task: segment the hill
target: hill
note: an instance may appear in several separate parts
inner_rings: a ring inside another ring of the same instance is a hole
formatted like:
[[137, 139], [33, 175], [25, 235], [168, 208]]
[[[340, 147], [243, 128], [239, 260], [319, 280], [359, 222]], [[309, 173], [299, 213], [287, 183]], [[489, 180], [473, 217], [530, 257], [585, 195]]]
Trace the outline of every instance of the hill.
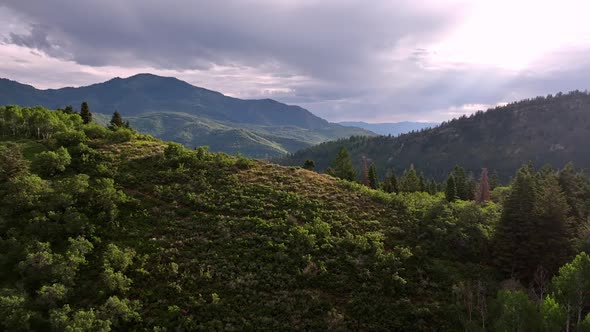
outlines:
[[[528, 326], [533, 330], [566, 325], [566, 296], [578, 296], [578, 290], [589, 292], [587, 284], [574, 284], [589, 279], [590, 259], [583, 253], [557, 273], [555, 268], [570, 261], [576, 253], [589, 247], [585, 228], [590, 209], [590, 182], [569, 168], [559, 173], [522, 168], [512, 188], [501, 188], [509, 197], [495, 202], [447, 201], [441, 193], [387, 193], [303, 169], [210, 152], [205, 149], [189, 150], [176, 143], [167, 143], [122, 127], [109, 130], [97, 124], [83, 124], [80, 115], [40, 108], [0, 107], [0, 318], [0, 331], [162, 331], [261, 330], [414, 331], [498, 330], [515, 330], [514, 326]], [[547, 262], [544, 278], [564, 277], [542, 287], [559, 291], [560, 297], [526, 294], [531, 268]], [[571, 316], [587, 314], [582, 302], [575, 302]], [[567, 222], [572, 231], [565, 240], [560, 226]], [[588, 317], [570, 325], [577, 328], [590, 322]], [[522, 229], [531, 230], [533, 239], [522, 235]], [[526, 219], [539, 224], [521, 224]]]
[[343, 146], [347, 148], [359, 169], [362, 157], [366, 157], [375, 163], [381, 176], [389, 169], [394, 169], [398, 174], [412, 164], [427, 176], [443, 181], [457, 163], [477, 175], [483, 167], [489, 168], [491, 172], [496, 171], [505, 181], [524, 163], [531, 162], [538, 167], [548, 164], [558, 168], [571, 161], [582, 168], [590, 168], [590, 155], [586, 142], [590, 141], [590, 95], [586, 92], [575, 91], [570, 93], [524, 100], [449, 121], [437, 127], [395, 137], [357, 137], [325, 143], [300, 151], [280, 161], [287, 165], [302, 165], [306, 159], [314, 160], [318, 170], [325, 170], [336, 155], [339, 148]]
[[105, 82], [83, 87], [41, 90], [34, 87], [5, 79], [0, 79], [0, 105], [16, 104], [26, 106], [40, 105], [50, 109], [62, 108], [67, 105], [79, 106], [83, 101], [88, 101], [92, 112], [110, 115], [117, 109], [132, 125], [140, 130], [166, 140], [176, 140], [191, 148], [204, 145], [212, 145], [212, 150], [232, 153], [236, 151], [252, 157], [270, 157], [280, 155], [329, 140], [357, 135], [375, 135], [371, 132], [357, 128], [352, 128], [330, 123], [297, 106], [286, 105], [270, 99], [256, 100], [245, 100], [229, 97], [217, 92], [194, 86], [172, 77], [164, 77], [148, 74], [140, 74], [127, 78], [115, 78]]
[[371, 131], [380, 135], [391, 135], [395, 136], [407, 133], [437, 126], [439, 124], [432, 122], [411, 122], [407, 121], [392, 123], [372, 123], [360, 122], [349, 121], [345, 122], [339, 122], [340, 125], [346, 126], [362, 128]]

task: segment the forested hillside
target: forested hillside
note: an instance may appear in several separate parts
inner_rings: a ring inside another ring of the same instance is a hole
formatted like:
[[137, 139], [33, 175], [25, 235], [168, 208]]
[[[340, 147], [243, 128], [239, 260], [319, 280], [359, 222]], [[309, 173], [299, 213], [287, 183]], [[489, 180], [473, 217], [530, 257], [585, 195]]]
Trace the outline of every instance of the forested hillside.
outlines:
[[109, 115], [116, 111], [125, 116], [136, 130], [166, 140], [179, 142], [190, 148], [206, 145], [210, 146], [212, 151], [231, 153], [239, 152], [249, 157], [260, 158], [276, 157], [330, 140], [358, 135], [374, 135], [371, 131], [331, 123], [298, 106], [288, 105], [270, 99], [256, 100], [245, 100], [226, 96], [218, 92], [194, 86], [172, 77], [164, 77], [148, 74], [139, 74], [128, 78], [115, 78], [105, 82], [77, 88], [68, 88], [40, 90], [33, 87], [5, 79], [0, 79], [0, 105], [43, 106], [50, 109], [65, 108], [70, 105], [75, 109], [85, 101], [89, 104], [93, 113]]
[[343, 145], [350, 153], [357, 169], [360, 170], [363, 156], [375, 164], [379, 173], [382, 177], [390, 169], [399, 174], [412, 165], [427, 177], [443, 180], [457, 163], [476, 175], [483, 166], [496, 173], [506, 182], [523, 163], [531, 162], [539, 168], [546, 164], [559, 168], [571, 161], [584, 168], [590, 168], [590, 149], [585, 142], [590, 142], [590, 93], [576, 91], [568, 93], [520, 101], [447, 122], [438, 127], [395, 137], [384, 136], [378, 137], [354, 137], [337, 141], [324, 143], [298, 152], [279, 162], [289, 165], [302, 165], [305, 160], [313, 160], [318, 170], [325, 170]]
[[[113, 115], [109, 128], [95, 124], [89, 114], [11, 106], [0, 109], [0, 331], [216, 331], [221, 330], [460, 331], [585, 331], [590, 328], [590, 265], [588, 233], [590, 210], [590, 181], [572, 166], [559, 171], [525, 165], [516, 173], [512, 186], [491, 188], [483, 172], [476, 199], [460, 199], [460, 170], [455, 173], [458, 180], [447, 183], [448, 191], [388, 190], [374, 179], [367, 186], [304, 169], [209, 152], [206, 148], [189, 150], [176, 143], [167, 143], [128, 129], [123, 117]], [[343, 152], [341, 167], [332, 170], [339, 177], [350, 161]]]

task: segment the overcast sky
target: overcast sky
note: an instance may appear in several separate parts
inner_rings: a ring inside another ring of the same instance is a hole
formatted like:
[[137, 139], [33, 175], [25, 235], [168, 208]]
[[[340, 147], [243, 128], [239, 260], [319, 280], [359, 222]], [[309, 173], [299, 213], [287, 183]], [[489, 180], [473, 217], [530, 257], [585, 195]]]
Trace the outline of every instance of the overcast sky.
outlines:
[[54, 88], [85, 85], [144, 72], [177, 77], [190, 83], [241, 98], [271, 98], [287, 103], [300, 105], [331, 121], [360, 120], [371, 122], [402, 121], [440, 121], [494, 105], [529, 97], [590, 87], [590, 0], [370, 0], [95, 0], [0, 0], [0, 76], [42, 88]]

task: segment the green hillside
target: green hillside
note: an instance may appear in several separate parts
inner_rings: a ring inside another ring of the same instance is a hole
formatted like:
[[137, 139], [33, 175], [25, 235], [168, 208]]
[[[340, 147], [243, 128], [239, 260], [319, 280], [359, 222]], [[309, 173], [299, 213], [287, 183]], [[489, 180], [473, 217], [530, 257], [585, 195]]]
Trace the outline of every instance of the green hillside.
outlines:
[[325, 143], [298, 152], [280, 162], [287, 165], [302, 165], [305, 160], [310, 159], [315, 161], [317, 169], [325, 171], [341, 146], [346, 147], [359, 170], [363, 156], [375, 163], [380, 174], [384, 175], [388, 169], [393, 169], [399, 174], [412, 164], [427, 176], [443, 181], [456, 164], [461, 165], [474, 174], [479, 174], [480, 170], [485, 167], [498, 173], [505, 181], [524, 163], [531, 162], [538, 167], [548, 164], [558, 168], [571, 161], [584, 168], [590, 168], [590, 151], [585, 143], [590, 141], [590, 93], [577, 91], [566, 94], [560, 94], [517, 102], [444, 123], [438, 127], [395, 137], [358, 137]]
[[[586, 227], [590, 209], [590, 186], [588, 179], [570, 169], [564, 171], [521, 169], [512, 188], [501, 188], [507, 198], [481, 202], [446, 200], [442, 193], [387, 193], [303, 169], [210, 152], [205, 149], [189, 150], [176, 143], [167, 143], [122, 127], [110, 130], [95, 124], [83, 124], [80, 115], [37, 108], [0, 107], [0, 331], [257, 331], [324, 330], [349, 331], [447, 331], [516, 330], [524, 324], [533, 331], [566, 325], [565, 307], [571, 308], [572, 329], [590, 324], [590, 316], [574, 320], [588, 311], [583, 303], [567, 305], [578, 289], [589, 293], [590, 286], [579, 282], [590, 279], [590, 258], [581, 253], [569, 266], [556, 270], [588, 247]], [[531, 267], [545, 266], [545, 292], [529, 299], [526, 290], [532, 279]], [[536, 237], [527, 238], [525, 229]]]
[[82, 87], [40, 90], [33, 87], [5, 79], [0, 79], [0, 105], [42, 106], [52, 109], [63, 108], [70, 104], [76, 109], [85, 101], [89, 103], [91, 111], [103, 119], [117, 111], [130, 121], [134, 128], [162, 139], [180, 142], [190, 148], [206, 145], [210, 146], [212, 151], [231, 153], [239, 152], [249, 157], [262, 158], [275, 157], [330, 140], [358, 135], [376, 135], [368, 130], [331, 123], [314, 115], [301, 107], [284, 104], [270, 99], [256, 100], [245, 100], [229, 97], [217, 92], [194, 86], [172, 77], [164, 77], [148, 74], [139, 74], [125, 79], [117, 78], [105, 82]]

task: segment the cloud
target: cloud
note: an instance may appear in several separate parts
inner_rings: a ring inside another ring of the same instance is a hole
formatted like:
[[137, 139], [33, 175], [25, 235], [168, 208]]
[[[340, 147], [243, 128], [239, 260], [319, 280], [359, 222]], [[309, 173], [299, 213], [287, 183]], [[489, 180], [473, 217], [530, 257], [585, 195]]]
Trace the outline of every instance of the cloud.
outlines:
[[[0, 35], [0, 75], [44, 87], [87, 84], [117, 76], [127, 76], [140, 72], [176, 76], [192, 83], [242, 98], [267, 97], [301, 105], [330, 120], [394, 121], [399, 120], [444, 120], [455, 110], [469, 110], [474, 105], [489, 105], [537, 94], [588, 84], [589, 77], [582, 75], [590, 65], [584, 56], [588, 48], [559, 45], [559, 49], [537, 48], [544, 54], [530, 53], [515, 58], [502, 48], [502, 43], [518, 48], [518, 42], [510, 38], [509, 27], [502, 28], [497, 35], [488, 26], [477, 23], [492, 9], [502, 12], [492, 1], [482, 1], [481, 7], [468, 0], [420, 1], [287, 0], [196, 1], [182, 0], [113, 0], [91, 1], [57, 0], [46, 2], [27, 0], [6, 0], [0, 7], [0, 19], [6, 27]], [[542, 40], [535, 37], [526, 49], [533, 49]], [[477, 33], [485, 35], [489, 43], [480, 42]], [[564, 59], [578, 59], [563, 67]], [[510, 3], [501, 0], [502, 6], [510, 9]], [[573, 44], [578, 39], [566, 38]], [[505, 63], [493, 63], [496, 58]], [[534, 25], [525, 31], [534, 31]]]

